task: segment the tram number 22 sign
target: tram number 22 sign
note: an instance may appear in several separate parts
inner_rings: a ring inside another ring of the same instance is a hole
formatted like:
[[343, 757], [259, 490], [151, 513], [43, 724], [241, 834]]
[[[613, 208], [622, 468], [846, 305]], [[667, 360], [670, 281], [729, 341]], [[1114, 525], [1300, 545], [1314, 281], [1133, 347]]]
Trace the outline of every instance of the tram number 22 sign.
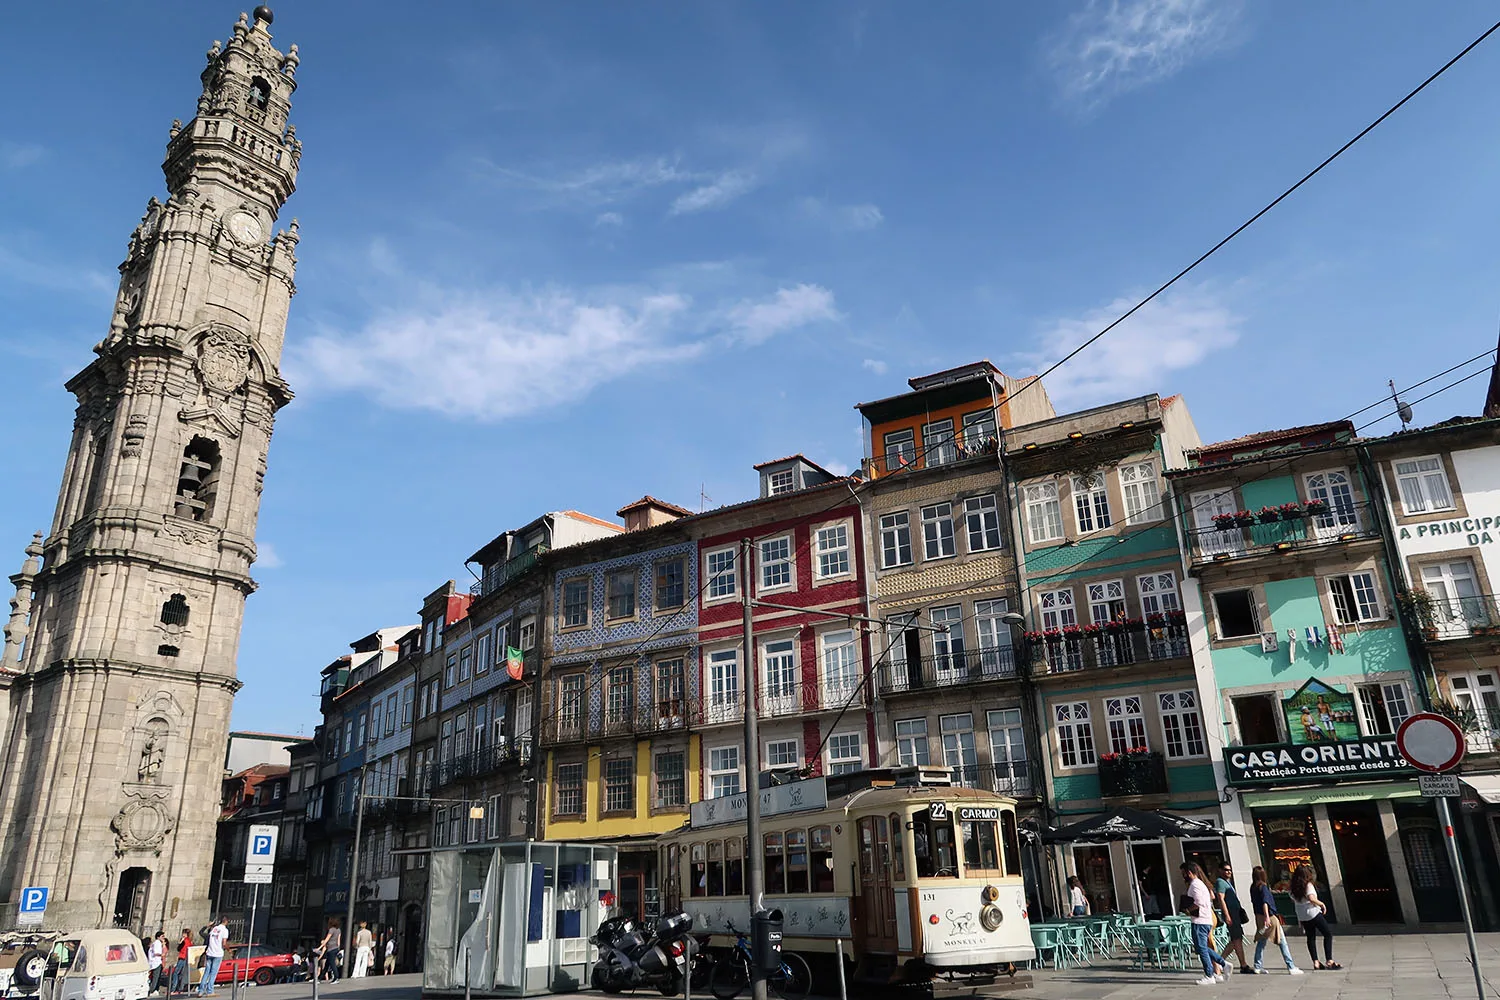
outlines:
[[[958, 806], [953, 811], [958, 822], [991, 821], [996, 821], [1000, 819], [1001, 811], [999, 807], [984, 807]], [[937, 800], [929, 805], [929, 815], [931, 820], [938, 822], [947, 821], [950, 817], [950, 810], [948, 804]]]

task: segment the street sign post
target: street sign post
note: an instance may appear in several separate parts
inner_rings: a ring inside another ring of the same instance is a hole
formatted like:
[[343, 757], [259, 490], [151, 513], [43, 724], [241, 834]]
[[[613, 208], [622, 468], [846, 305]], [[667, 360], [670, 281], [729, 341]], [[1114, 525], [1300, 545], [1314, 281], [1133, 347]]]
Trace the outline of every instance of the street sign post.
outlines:
[[[1454, 721], [1442, 715], [1423, 712], [1411, 716], [1400, 725], [1396, 733], [1397, 748], [1412, 766], [1424, 772], [1419, 778], [1424, 796], [1434, 797], [1457, 887], [1475, 981], [1478, 1000], [1485, 1000], [1485, 988], [1478, 957], [1466, 880], [1463, 874], [1461, 858], [1455, 838], [1448, 796], [1458, 794], [1458, 776], [1446, 774], [1462, 760], [1466, 747], [1464, 732]], [[1434, 778], [1444, 779], [1442, 791], [1438, 791]]]
[[50, 891], [48, 887], [42, 886], [32, 886], [23, 888], [18, 909], [17, 922], [18, 926], [40, 925], [43, 921]]

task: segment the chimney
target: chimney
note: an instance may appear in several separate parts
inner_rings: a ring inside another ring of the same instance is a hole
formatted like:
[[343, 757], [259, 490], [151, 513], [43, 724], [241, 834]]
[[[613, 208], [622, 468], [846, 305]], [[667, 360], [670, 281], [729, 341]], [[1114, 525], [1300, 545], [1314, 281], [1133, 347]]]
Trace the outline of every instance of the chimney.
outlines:
[[617, 515], [623, 519], [627, 533], [651, 528], [690, 515], [690, 511], [647, 495], [617, 511]]

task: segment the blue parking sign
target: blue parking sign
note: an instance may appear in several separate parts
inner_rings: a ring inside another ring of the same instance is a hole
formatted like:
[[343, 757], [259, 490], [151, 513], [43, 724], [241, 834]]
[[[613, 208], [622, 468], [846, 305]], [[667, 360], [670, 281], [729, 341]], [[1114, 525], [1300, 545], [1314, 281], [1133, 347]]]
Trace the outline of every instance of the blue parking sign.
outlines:
[[41, 914], [45, 911], [49, 896], [49, 888], [44, 886], [27, 887], [22, 890], [19, 907], [19, 914]]

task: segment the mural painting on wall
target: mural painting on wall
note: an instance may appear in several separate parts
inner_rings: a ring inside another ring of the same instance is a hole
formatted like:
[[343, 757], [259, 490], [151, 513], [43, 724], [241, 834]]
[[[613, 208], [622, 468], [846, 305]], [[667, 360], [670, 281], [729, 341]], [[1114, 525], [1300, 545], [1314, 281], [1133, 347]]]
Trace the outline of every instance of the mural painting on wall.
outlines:
[[1282, 702], [1291, 743], [1297, 744], [1322, 743], [1356, 739], [1360, 736], [1352, 694], [1338, 689], [1315, 679], [1310, 679], [1289, 698]]

